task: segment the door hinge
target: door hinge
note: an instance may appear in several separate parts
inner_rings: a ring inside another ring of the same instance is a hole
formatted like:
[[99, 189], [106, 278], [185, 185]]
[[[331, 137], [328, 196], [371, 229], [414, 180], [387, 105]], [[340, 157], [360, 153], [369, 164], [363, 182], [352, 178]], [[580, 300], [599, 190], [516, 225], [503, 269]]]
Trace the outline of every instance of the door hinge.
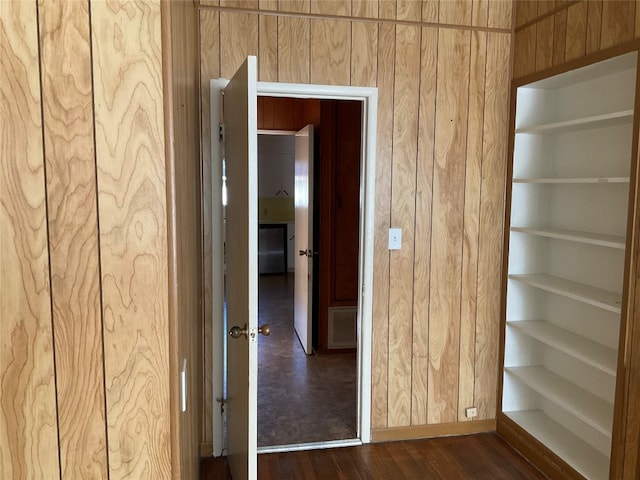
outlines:
[[219, 141], [224, 142], [225, 140], [225, 127], [224, 123], [219, 123]]

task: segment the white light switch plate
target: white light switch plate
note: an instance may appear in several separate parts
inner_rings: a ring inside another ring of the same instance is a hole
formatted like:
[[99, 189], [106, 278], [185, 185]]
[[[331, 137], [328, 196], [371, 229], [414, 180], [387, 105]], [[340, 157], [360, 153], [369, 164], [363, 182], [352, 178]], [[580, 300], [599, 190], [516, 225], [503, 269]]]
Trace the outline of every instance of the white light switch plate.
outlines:
[[402, 241], [402, 232], [400, 228], [389, 228], [389, 250], [400, 250]]

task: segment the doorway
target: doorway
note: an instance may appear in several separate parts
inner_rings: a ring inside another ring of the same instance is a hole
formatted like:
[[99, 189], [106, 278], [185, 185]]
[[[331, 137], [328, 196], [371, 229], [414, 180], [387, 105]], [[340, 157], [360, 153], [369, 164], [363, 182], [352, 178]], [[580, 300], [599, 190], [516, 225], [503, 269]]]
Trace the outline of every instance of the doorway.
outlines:
[[[285, 449], [312, 443], [357, 439], [357, 334], [360, 182], [362, 102], [353, 100], [306, 99], [258, 97], [258, 171], [259, 265], [263, 265], [259, 281], [259, 324], [271, 324], [271, 337], [259, 345], [258, 380], [258, 448]], [[305, 161], [305, 149], [296, 144], [295, 130], [305, 125], [304, 131], [312, 130], [311, 162]], [[300, 307], [300, 283], [308, 282], [313, 300], [310, 310]], [[310, 320], [309, 336], [299, 331], [298, 324], [306, 321], [308, 315]], [[313, 194], [308, 203], [303, 197], [307, 196], [304, 176], [308, 178]], [[312, 165], [311, 172], [299, 167], [300, 163]], [[277, 265], [273, 270], [266, 267], [270, 264]]]
[[[362, 102], [362, 145], [359, 201], [360, 221], [359, 237], [360, 253], [358, 257], [358, 306], [356, 323], [358, 348], [357, 353], [357, 437], [353, 444], [370, 442], [371, 335], [371, 313], [372, 295], [374, 182], [375, 174], [374, 158], [375, 146], [375, 115], [377, 111], [377, 93], [375, 88], [321, 86], [309, 85], [278, 84], [258, 82], [257, 95], [293, 98], [304, 98], [357, 100]], [[212, 123], [215, 127], [213, 138], [222, 137], [224, 132], [221, 127], [218, 133], [218, 117], [220, 105], [218, 98], [219, 91], [225, 88], [225, 80], [213, 80], [212, 85]], [[213, 331], [220, 336], [214, 339], [214, 352], [224, 352], [226, 337], [224, 327], [214, 315]], [[216, 157], [220, 163], [218, 172], [221, 172], [221, 160], [224, 156], [221, 143], [213, 142], [212, 148], [213, 168], [214, 176], [217, 172]], [[217, 386], [222, 384], [222, 372], [216, 372], [214, 379], [214, 395], [224, 399], [225, 391]], [[223, 271], [222, 259], [223, 245], [217, 245], [219, 256], [217, 265], [214, 251], [214, 271]], [[214, 454], [222, 454], [222, 440], [218, 440], [217, 433], [214, 439]], [[221, 214], [217, 220], [215, 210], [213, 226], [218, 225], [221, 232], [224, 227]], [[215, 422], [221, 420], [214, 417], [214, 432], [220, 432], [220, 439], [223, 438], [221, 425], [216, 426]], [[214, 368], [220, 367], [225, 361], [219, 356]], [[256, 408], [255, 404], [249, 403], [249, 421], [251, 425], [251, 410]], [[249, 445], [251, 450], [251, 427]], [[228, 430], [232, 431], [233, 427], [229, 425]], [[216, 194], [214, 184], [214, 199]], [[223, 284], [223, 279], [218, 283]]]

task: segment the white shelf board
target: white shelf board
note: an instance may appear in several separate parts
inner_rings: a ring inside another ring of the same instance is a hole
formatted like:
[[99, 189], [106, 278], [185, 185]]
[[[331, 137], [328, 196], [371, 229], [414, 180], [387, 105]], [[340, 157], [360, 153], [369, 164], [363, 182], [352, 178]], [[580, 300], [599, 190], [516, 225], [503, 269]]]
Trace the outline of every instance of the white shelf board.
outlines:
[[583, 476], [591, 480], [605, 480], [609, 478], [610, 459], [599, 451], [540, 411], [516, 411], [503, 413], [570, 465]]
[[569, 178], [549, 177], [547, 178], [514, 178], [512, 183], [529, 184], [627, 184], [631, 181], [629, 177], [575, 177]]
[[617, 370], [617, 354], [616, 350], [582, 336], [556, 326], [544, 320], [532, 320], [530, 321], [508, 321], [507, 325], [541, 342], [581, 361], [605, 373], [615, 377]]
[[512, 227], [510, 231], [525, 233], [531, 235], [564, 240], [594, 245], [620, 249], [625, 249], [625, 238], [621, 236], [608, 235], [600, 234], [548, 227]]
[[549, 400], [592, 427], [610, 439], [613, 420], [613, 405], [544, 368], [540, 366], [524, 366], [522, 367], [507, 367], [504, 371], [510, 373], [516, 377], [523, 383]]
[[578, 131], [593, 128], [604, 127], [628, 123], [632, 124], [634, 111], [632, 109], [626, 110], [564, 121], [535, 125], [517, 128], [515, 134], [524, 133], [551, 134]]
[[622, 299], [621, 294], [545, 274], [510, 274], [509, 278], [533, 287], [601, 308], [605, 310], [620, 314]]

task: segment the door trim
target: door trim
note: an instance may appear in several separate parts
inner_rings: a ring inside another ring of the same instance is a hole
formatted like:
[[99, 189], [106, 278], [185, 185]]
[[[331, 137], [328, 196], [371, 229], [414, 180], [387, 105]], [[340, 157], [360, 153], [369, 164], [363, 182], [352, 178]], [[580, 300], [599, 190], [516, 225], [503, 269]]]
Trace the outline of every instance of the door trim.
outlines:
[[[357, 400], [357, 411], [358, 427], [356, 443], [371, 443], [372, 332], [374, 235], [375, 207], [375, 177], [378, 89], [374, 87], [341, 86], [263, 82], [258, 81], [257, 86], [257, 96], [361, 101], [362, 107], [362, 119], [360, 193], [358, 281], [360, 296], [358, 303], [357, 326], [358, 331]], [[226, 337], [221, 317], [223, 309], [221, 298], [215, 291], [216, 287], [222, 290], [222, 279], [216, 282], [216, 275], [222, 276], [223, 269], [222, 248], [223, 229], [222, 208], [213, 207], [212, 231], [222, 232], [219, 241], [214, 234], [213, 265], [214, 284], [213, 300], [221, 302], [213, 305], [212, 333], [213, 351], [213, 386], [214, 396], [211, 400], [215, 411], [215, 398], [224, 398], [221, 380], [224, 370], [224, 345]], [[218, 126], [220, 122], [219, 93], [229, 81], [222, 79], [211, 79], [211, 141], [213, 198], [217, 198], [217, 185], [222, 176], [222, 154], [219, 139]], [[214, 456], [219, 456], [223, 450], [222, 440], [216, 440], [217, 430], [222, 434], [221, 419], [218, 423], [214, 414]], [[311, 448], [324, 448], [333, 442], [320, 442], [307, 445]]]
[[371, 374], [373, 279], [375, 191], [376, 136], [377, 128], [377, 87], [363, 87], [261, 82], [257, 83], [258, 96], [346, 100], [356, 100], [362, 102], [363, 109], [362, 116], [360, 202], [360, 221], [359, 262], [358, 271], [360, 298], [358, 304], [357, 326], [358, 330], [358, 390], [358, 437], [362, 443], [371, 443]]

